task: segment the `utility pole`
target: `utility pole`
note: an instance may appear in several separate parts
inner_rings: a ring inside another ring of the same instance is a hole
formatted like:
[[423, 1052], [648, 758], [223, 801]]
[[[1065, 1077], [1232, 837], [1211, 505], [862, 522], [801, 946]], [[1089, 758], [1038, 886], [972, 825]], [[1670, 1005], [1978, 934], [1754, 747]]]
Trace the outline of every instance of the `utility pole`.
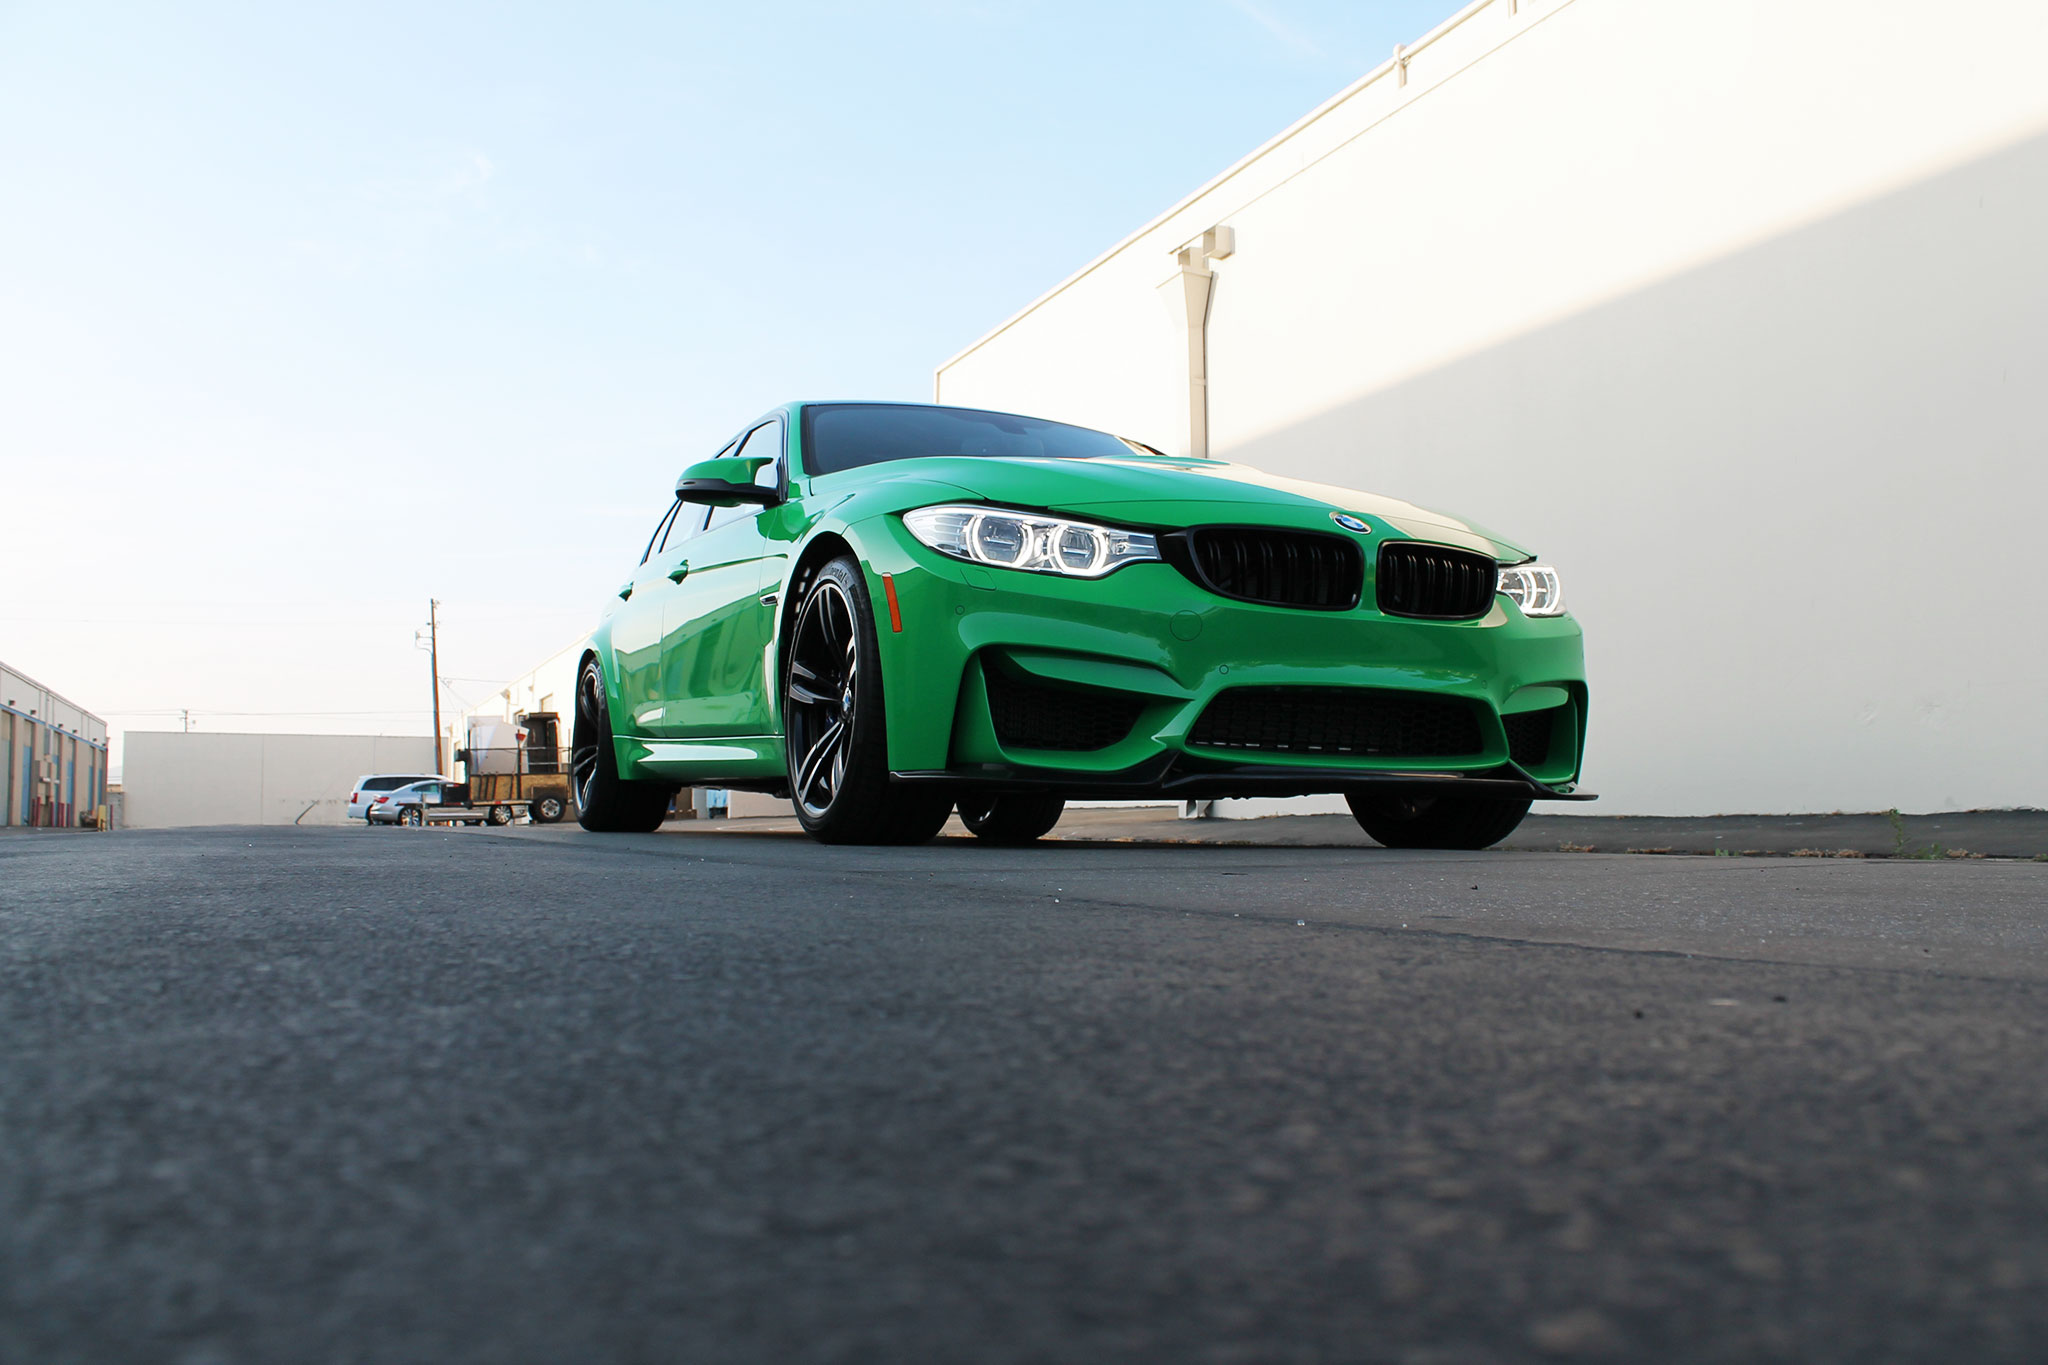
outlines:
[[437, 776], [444, 773], [443, 748], [439, 687], [437, 618], [438, 600], [430, 599], [429, 649], [433, 683], [433, 720], [435, 739]]

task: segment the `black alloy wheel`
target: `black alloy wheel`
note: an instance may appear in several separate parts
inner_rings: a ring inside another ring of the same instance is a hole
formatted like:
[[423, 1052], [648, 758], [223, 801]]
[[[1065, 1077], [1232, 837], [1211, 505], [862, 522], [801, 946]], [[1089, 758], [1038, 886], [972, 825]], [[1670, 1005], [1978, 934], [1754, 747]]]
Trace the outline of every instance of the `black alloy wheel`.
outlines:
[[579, 675], [572, 739], [571, 782], [579, 825], [594, 832], [652, 832], [662, 825], [677, 789], [674, 784], [642, 780], [625, 780], [619, 775], [613, 744], [603, 675], [597, 659], [591, 659]]
[[878, 645], [873, 613], [860, 570], [849, 556], [825, 564], [798, 608], [783, 674], [784, 721], [790, 790], [798, 818], [808, 833], [825, 843], [918, 845], [933, 838], [952, 810], [951, 793], [890, 783]]
[[982, 840], [999, 845], [1022, 845], [1037, 841], [1055, 826], [1063, 813], [1065, 798], [1028, 794], [962, 797], [957, 807], [961, 820], [968, 830]]
[[1494, 799], [1450, 794], [1383, 796], [1353, 794], [1345, 798], [1357, 822], [1372, 839], [1389, 848], [1477, 850], [1487, 848], [1508, 836], [1521, 823], [1532, 803], [1527, 799]]

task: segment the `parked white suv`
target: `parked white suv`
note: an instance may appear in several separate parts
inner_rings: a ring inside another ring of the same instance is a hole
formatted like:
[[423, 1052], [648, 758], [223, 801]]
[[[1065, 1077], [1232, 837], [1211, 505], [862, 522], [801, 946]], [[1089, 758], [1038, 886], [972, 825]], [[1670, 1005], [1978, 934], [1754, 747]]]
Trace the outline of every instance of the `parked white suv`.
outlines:
[[350, 818], [368, 819], [368, 810], [378, 794], [391, 792], [417, 782], [437, 780], [437, 774], [377, 774], [360, 777], [351, 792], [345, 815]]

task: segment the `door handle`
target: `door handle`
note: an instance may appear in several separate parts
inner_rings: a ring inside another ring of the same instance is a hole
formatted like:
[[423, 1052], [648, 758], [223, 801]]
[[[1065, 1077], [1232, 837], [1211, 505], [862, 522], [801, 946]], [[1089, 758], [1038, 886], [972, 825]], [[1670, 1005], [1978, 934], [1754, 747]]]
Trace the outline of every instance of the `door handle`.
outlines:
[[617, 596], [622, 600], [630, 599], [634, 589], [633, 583], [629, 582], [618, 589]]
[[677, 564], [667, 575], [670, 582], [679, 583], [690, 573], [690, 566], [686, 560]]

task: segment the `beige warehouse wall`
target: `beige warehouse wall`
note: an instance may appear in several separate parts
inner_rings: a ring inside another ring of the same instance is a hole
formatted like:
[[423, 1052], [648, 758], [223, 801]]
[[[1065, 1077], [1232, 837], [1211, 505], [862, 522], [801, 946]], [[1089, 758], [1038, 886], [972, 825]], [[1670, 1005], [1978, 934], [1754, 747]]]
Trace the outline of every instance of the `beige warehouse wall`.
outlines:
[[2048, 634], [2032, 628], [2033, 529], [2048, 483], [2048, 413], [2037, 400], [2048, 353], [2048, 86], [2032, 68], [2048, 44], [2048, 10], [2007, 0], [1912, 6], [1890, 0], [1737, 0], [1709, 7], [1610, 0], [1495, 0], [1395, 75], [1364, 85], [939, 372], [942, 399], [1044, 412], [1171, 445], [1179, 431], [1132, 424], [1181, 401], [1176, 387], [1132, 361], [1116, 372], [1131, 393], [1105, 398], [1101, 368], [1118, 349], [1174, 358], [1174, 336], [1155, 293], [1175, 246], [1218, 221], [1237, 228], [1238, 254], [1219, 263], [1209, 342], [1214, 453], [1283, 472], [1385, 491], [1470, 515], [1559, 562], [1588, 639], [1595, 700], [1587, 776], [1611, 813], [2048, 804], [2048, 719], [2035, 702], [2048, 680]]
[[432, 772], [434, 763], [433, 740], [427, 737], [151, 732], [127, 732], [124, 775], [125, 819], [130, 829], [220, 825], [334, 825], [344, 823], [347, 795], [358, 776], [381, 772]]
[[552, 709], [560, 717], [564, 745], [574, 716], [577, 665], [589, 641], [582, 636], [477, 705], [463, 711], [451, 722], [450, 735], [453, 745], [465, 744], [469, 718], [485, 718], [509, 721], [519, 714]]

